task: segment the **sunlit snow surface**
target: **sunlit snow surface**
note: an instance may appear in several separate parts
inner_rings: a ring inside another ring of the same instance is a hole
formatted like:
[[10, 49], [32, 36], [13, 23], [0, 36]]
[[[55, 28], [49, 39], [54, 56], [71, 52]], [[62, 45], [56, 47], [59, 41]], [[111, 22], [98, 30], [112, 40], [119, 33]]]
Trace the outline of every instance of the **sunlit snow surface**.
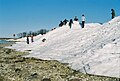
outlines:
[[[34, 42], [29, 44], [30, 45], [26, 44], [26, 37], [18, 40], [23, 42], [19, 42], [8, 48], [11, 48], [21, 51], [31, 50], [29, 55], [25, 56], [26, 57], [34, 57], [47, 60], [57, 60], [64, 63], [69, 63], [69, 66], [74, 69], [77, 70], [82, 71], [80, 72], [87, 73], [85, 72], [92, 74], [101, 75], [105, 76], [118, 77], [120, 78], [120, 16], [119, 16], [108, 22], [101, 25], [98, 23], [87, 23], [85, 24], [85, 28], [82, 29], [78, 22], [74, 21], [74, 25], [73, 23], [71, 30], [68, 25], [61, 27], [56, 28], [55, 30], [51, 31], [44, 35], [43, 36], [39, 35], [35, 37], [34, 38]], [[44, 38], [47, 40], [44, 42], [42, 42], [43, 37]]]

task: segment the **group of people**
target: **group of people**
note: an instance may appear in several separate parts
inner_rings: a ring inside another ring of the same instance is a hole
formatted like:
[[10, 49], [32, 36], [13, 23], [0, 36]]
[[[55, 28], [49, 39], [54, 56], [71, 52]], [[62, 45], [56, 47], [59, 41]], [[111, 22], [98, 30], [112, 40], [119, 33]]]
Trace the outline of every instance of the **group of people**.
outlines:
[[64, 21], [60, 21], [59, 27], [63, 27], [62, 26], [67, 24], [67, 22], [69, 22], [66, 18]]
[[[62, 26], [67, 24], [69, 22], [69, 24], [68, 24], [70, 28], [71, 29], [73, 22], [73, 20], [71, 18], [70, 21], [66, 20], [68, 19], [63, 20], [65, 21], [60, 21], [59, 27], [63, 27]], [[84, 13], [81, 18], [82, 20], [81, 27], [84, 28], [85, 24], [86, 17], [85, 19]], [[112, 18], [112, 20], [115, 16], [115, 10], [113, 9], [111, 9], [112, 13], [111, 12]], [[31, 38], [31, 42], [35, 42], [33, 40], [33, 35], [30, 36]], [[76, 17], [75, 15], [74, 21], [78, 21], [77, 15]], [[27, 38], [27, 44], [29, 44], [29, 37], [28, 35]], [[42, 41], [43, 42], [47, 41], [46, 40], [45, 37]]]
[[[69, 22], [69, 24], [68, 24], [71, 29], [73, 22], [73, 20], [71, 18], [70, 21], [69, 21], [66, 19], [64, 21], [60, 21], [59, 27], [63, 27], [62, 26], [67, 24], [67, 22]], [[84, 28], [85, 24], [84, 26], [85, 22], [85, 18], [84, 13], [81, 18], [82, 20], [81, 27]], [[75, 15], [74, 21], [78, 21], [77, 15], [76, 17]]]
[[[73, 20], [71, 18], [69, 22], [67, 19], [63, 20], [65, 21], [60, 21], [59, 27], [63, 27], [62, 26], [67, 24], [68, 21], [69, 23], [69, 27], [71, 28], [73, 23]], [[85, 24], [85, 18], [84, 13], [81, 18], [82, 20], [81, 27], [84, 28]], [[111, 9], [112, 13], [111, 12], [112, 18], [112, 20], [115, 16], [115, 10], [113, 9]], [[77, 15], [76, 17], [75, 15], [74, 21], [78, 21]]]
[[[30, 36], [31, 38], [31, 44], [33, 41], [34, 43], [33, 36], [33, 35]], [[29, 37], [28, 35], [27, 38], [27, 44], [29, 44], [30, 43], [29, 39]]]
[[[31, 43], [34, 42], [33, 37], [33, 35], [29, 36], [27, 36], [26, 39], [26, 43], [29, 44], [30, 44], [30, 42], [29, 38], [31, 38]], [[44, 38], [43, 37], [42, 42], [45, 42], [47, 40]]]

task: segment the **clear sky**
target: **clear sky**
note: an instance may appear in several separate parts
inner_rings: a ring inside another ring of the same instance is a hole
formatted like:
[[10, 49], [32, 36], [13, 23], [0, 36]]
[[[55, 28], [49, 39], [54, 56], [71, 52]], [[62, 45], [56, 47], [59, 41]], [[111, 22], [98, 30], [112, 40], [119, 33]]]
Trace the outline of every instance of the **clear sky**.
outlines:
[[78, 17], [80, 22], [81, 22], [81, 16], [83, 13], [86, 17], [86, 23], [92, 22], [96, 22], [103, 23], [109, 21], [111, 18], [111, 8], [115, 9], [116, 15], [117, 16], [119, 16], [120, 14], [120, 0], [0, 0], [0, 37], [12, 37], [12, 34], [15, 33], [15, 34], [26, 31], [29, 32], [31, 29], [31, 31], [35, 31], [40, 29], [43, 28], [50, 29], [54, 27], [57, 27], [60, 21], [65, 19], [65, 18], [69, 20], [70, 19], [75, 17], [73, 16], [77, 16]]

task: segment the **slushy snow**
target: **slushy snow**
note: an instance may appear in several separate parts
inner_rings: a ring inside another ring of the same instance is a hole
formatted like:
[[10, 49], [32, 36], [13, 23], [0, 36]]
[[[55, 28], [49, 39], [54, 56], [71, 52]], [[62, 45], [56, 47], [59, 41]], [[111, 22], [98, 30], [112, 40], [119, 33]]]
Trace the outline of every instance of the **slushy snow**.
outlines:
[[[119, 77], [120, 79], [120, 16], [119, 16], [102, 25], [98, 23], [87, 23], [85, 24], [85, 28], [82, 29], [80, 25], [79, 26], [79, 22], [75, 21], [74, 22], [71, 29], [69, 28], [68, 24], [61, 27], [56, 28], [55, 30], [51, 31], [44, 35], [39, 35], [35, 37], [34, 38], [34, 42], [29, 44], [30, 45], [26, 44], [26, 38], [19, 39], [17, 40], [22, 42], [18, 42], [10, 47], [8, 48], [11, 48], [21, 51], [31, 50], [29, 55], [25, 56], [26, 57], [33, 57], [46, 60], [57, 60], [63, 63], [69, 63], [69, 65], [72, 69], [79, 70], [80, 72], [98, 75], [114, 77]], [[45, 38], [47, 40], [44, 42], [41, 41]]]

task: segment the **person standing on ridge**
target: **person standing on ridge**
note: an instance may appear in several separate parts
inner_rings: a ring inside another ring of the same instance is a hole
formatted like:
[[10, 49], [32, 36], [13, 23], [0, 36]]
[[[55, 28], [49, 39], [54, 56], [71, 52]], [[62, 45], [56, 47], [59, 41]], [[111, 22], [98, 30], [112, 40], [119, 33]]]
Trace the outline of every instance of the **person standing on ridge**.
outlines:
[[82, 20], [82, 28], [84, 28], [85, 22], [85, 18], [84, 13], [81, 18]]
[[71, 30], [71, 27], [73, 23], [72, 19], [71, 18], [69, 24]]
[[112, 20], [115, 16], [115, 10], [113, 9], [111, 9], [112, 13], [111, 12], [112, 18]]
[[66, 25], [68, 21], [66, 18], [63, 22], [63, 25]]
[[59, 26], [60, 27], [64, 26], [63, 25], [63, 22], [61, 20]]

